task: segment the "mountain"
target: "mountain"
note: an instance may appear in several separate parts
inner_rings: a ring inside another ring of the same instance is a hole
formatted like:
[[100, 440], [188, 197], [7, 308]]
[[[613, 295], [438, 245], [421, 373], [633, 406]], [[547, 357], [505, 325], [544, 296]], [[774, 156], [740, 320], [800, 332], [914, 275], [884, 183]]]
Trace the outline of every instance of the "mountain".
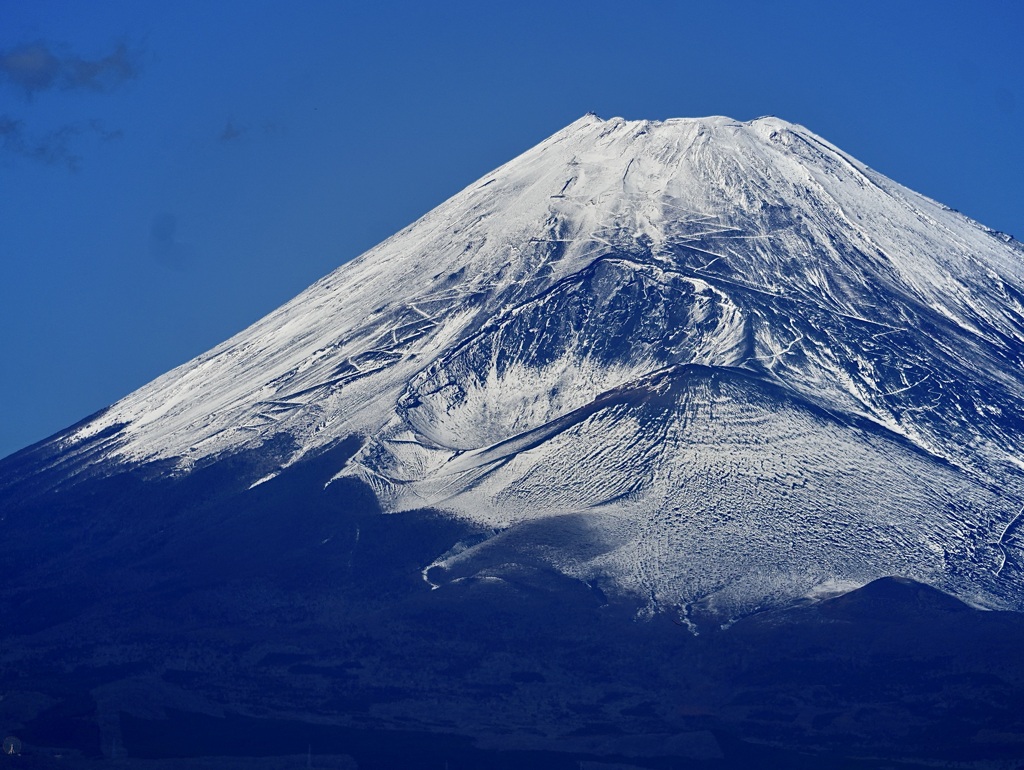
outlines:
[[[513, 549], [539, 550], [515, 533], [547, 522], [543, 559], [563, 573], [648, 599], [651, 609], [710, 603], [727, 613], [787, 601], [824, 586], [859, 584], [890, 573], [915, 577], [983, 606], [1019, 607], [1023, 598], [1019, 569], [1008, 569], [1024, 470], [1024, 251], [1020, 244], [893, 183], [801, 127], [771, 117], [743, 123], [724, 118], [631, 122], [588, 115], [484, 178], [248, 329], [34, 451], [60, 458], [48, 484], [155, 462], [177, 475], [247, 450], [273, 446], [255, 484], [351, 435], [364, 445], [337, 473], [369, 484], [386, 512], [432, 507], [494, 531]], [[498, 545], [487, 544], [437, 557], [436, 574], [463, 574]]]
[[[726, 663], [744, 636], [819, 638], [822, 612], [850, 613], [849, 623], [875, 623], [872, 607], [896, 607], [913, 629], [946, 627], [951, 594], [967, 604], [957, 620], [1001, 638], [978, 609], [1024, 610], [1019, 531], [1024, 523], [1024, 245], [887, 179], [807, 130], [776, 118], [628, 121], [587, 115], [492, 173], [234, 337], [62, 433], [0, 461], [0, 503], [8, 668], [52, 683], [71, 670], [88, 718], [33, 711], [37, 741], [56, 746], [52, 724], [88, 731], [90, 752], [147, 756], [157, 718], [223, 717], [226, 706], [281, 717], [367, 713], [388, 725], [456, 726], [492, 747], [554, 751], [553, 725], [571, 725], [586, 756], [646, 756], [625, 738], [598, 749], [581, 738], [587, 730], [684, 731], [652, 754], [712, 762], [744, 752], [700, 731], [738, 714], [727, 702], [704, 698], [700, 720], [650, 706], [650, 693], [689, 675], [640, 660], [652, 649]], [[511, 683], [529, 716], [484, 717], [473, 709], [478, 688]], [[546, 701], [568, 687], [582, 700], [570, 717]], [[615, 716], [589, 702], [617, 687], [623, 700]], [[925, 585], [943, 599], [907, 599], [905, 585]], [[498, 733], [537, 730], [550, 736], [527, 743]], [[606, 691], [580, 691], [589, 664]], [[137, 704], [142, 690], [164, 705], [156, 716]], [[24, 690], [66, 703], [56, 684]], [[341, 682], [353, 695], [312, 698]], [[497, 643], [504, 663], [478, 668]], [[421, 704], [447, 694], [434, 713]], [[172, 661], [153, 668], [152, 650]]]

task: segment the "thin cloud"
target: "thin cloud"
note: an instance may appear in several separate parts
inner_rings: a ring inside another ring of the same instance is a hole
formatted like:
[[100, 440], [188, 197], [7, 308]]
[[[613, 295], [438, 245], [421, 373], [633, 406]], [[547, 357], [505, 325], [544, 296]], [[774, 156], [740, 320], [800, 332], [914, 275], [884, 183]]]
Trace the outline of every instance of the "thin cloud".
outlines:
[[226, 142], [234, 141], [239, 139], [244, 135], [247, 130], [245, 127], [239, 126], [229, 119], [219, 137], [220, 140]]
[[17, 48], [0, 54], [0, 75], [10, 82], [24, 89], [27, 94], [48, 90], [54, 86], [58, 79], [61, 69], [60, 60], [52, 54], [44, 44], [36, 43]]
[[21, 121], [5, 115], [0, 117], [0, 137], [2, 137], [3, 147], [7, 152], [49, 165], [63, 165], [73, 171], [78, 170], [81, 158], [70, 149], [71, 140], [81, 131], [77, 126], [67, 125], [40, 137], [29, 138]]
[[[107, 54], [94, 58], [85, 58], [43, 40], [0, 51], [0, 86], [5, 84], [23, 92], [30, 105], [37, 94], [48, 91], [108, 92], [137, 77], [140, 72], [135, 57], [124, 43], [117, 44]], [[79, 138], [87, 134], [104, 142], [121, 137], [120, 130], [107, 130], [98, 120], [85, 120], [70, 122], [48, 131], [30, 130], [20, 118], [4, 113], [0, 118], [0, 147], [4, 152], [49, 165], [62, 165], [73, 171], [79, 168], [82, 160], [75, 147], [80, 145]]]
[[61, 55], [43, 40], [0, 52], [0, 79], [20, 88], [30, 98], [40, 92], [51, 90], [83, 90], [99, 92], [110, 91], [138, 75], [138, 66], [124, 43], [119, 44], [108, 54], [95, 59], [88, 59], [75, 55]]
[[126, 47], [122, 42], [107, 56], [91, 61], [75, 57], [65, 61], [65, 87], [72, 89], [78, 88], [99, 91], [109, 91], [126, 81], [134, 79], [138, 73], [137, 65], [132, 60]]
[[191, 245], [179, 241], [177, 237], [177, 219], [173, 214], [165, 212], [155, 216], [151, 222], [149, 244], [151, 254], [161, 263], [167, 267], [177, 270], [187, 269], [194, 259], [195, 251]]
[[113, 141], [121, 138], [121, 132], [117, 130], [106, 130], [99, 121], [67, 124], [47, 133], [33, 136], [27, 131], [23, 122], [8, 115], [0, 115], [0, 144], [4, 151], [47, 165], [61, 165], [75, 172], [80, 168], [81, 157], [74, 151], [72, 146], [76, 138], [85, 134], [91, 134], [103, 141]]

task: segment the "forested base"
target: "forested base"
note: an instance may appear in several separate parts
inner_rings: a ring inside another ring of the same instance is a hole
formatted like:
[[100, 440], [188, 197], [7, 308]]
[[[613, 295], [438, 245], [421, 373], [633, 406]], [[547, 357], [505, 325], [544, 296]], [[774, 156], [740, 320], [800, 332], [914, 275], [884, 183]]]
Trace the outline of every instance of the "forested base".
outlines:
[[352, 480], [326, 483], [356, 445], [353, 440], [251, 489], [237, 480], [259, 471], [257, 458], [241, 458], [176, 478], [151, 476], [142, 468], [45, 496], [7, 494], [5, 515], [16, 540], [1, 556], [7, 577], [0, 674], [0, 729], [23, 740], [22, 756], [0, 758], [0, 768], [69, 767], [206, 767], [214, 755], [222, 767], [249, 766], [245, 757], [285, 757], [295, 767], [331, 767], [574, 768], [616, 763], [646, 768], [833, 767], [915, 767], [1024, 760], [1024, 655], [1024, 616], [977, 611], [944, 594], [908, 580], [886, 579], [840, 597], [748, 617], [722, 630], [713, 618], [701, 618], [696, 637], [673, 610], [638, 617], [639, 604], [523, 560], [506, 563], [493, 554], [468, 575], [421, 574], [446, 549], [490, 534], [428, 510], [382, 516], [368, 490]]

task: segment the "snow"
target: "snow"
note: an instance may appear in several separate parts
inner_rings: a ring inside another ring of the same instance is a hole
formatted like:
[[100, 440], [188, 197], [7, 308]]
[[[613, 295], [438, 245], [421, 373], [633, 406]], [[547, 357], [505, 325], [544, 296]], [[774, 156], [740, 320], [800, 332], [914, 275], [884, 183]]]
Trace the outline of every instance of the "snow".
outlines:
[[712, 602], [730, 611], [896, 572], [999, 602], [1021, 602], [1024, 586], [1006, 551], [1024, 485], [1021, 405], [1024, 401], [1024, 247], [886, 178], [804, 128], [770, 116], [743, 123], [724, 117], [641, 122], [587, 115], [485, 177], [225, 343], [131, 394], [67, 439], [69, 448], [113, 425], [127, 425], [106, 451], [108, 461], [172, 460], [181, 471], [286, 434], [295, 445], [291, 463], [353, 433], [365, 437], [363, 449], [338, 475], [357, 475], [376, 491], [386, 512], [431, 506], [499, 530], [564, 516], [592, 516], [595, 537], [615, 545], [582, 559], [568, 543], [544, 556], [568, 575], [604, 578], [661, 606]]

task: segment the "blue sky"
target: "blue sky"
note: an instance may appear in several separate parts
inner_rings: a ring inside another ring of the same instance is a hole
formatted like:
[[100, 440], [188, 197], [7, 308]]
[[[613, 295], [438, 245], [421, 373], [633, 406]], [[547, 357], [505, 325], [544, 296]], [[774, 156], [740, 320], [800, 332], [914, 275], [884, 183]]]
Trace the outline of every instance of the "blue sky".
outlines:
[[587, 112], [637, 119], [725, 114], [743, 120], [770, 113], [804, 125], [880, 171], [997, 229], [1024, 237], [1024, 58], [1019, 51], [1024, 5], [1017, 2], [615, 2], [296, 2], [61, 2], [0, 0], [0, 457], [65, 427], [230, 336], [492, 169]]

